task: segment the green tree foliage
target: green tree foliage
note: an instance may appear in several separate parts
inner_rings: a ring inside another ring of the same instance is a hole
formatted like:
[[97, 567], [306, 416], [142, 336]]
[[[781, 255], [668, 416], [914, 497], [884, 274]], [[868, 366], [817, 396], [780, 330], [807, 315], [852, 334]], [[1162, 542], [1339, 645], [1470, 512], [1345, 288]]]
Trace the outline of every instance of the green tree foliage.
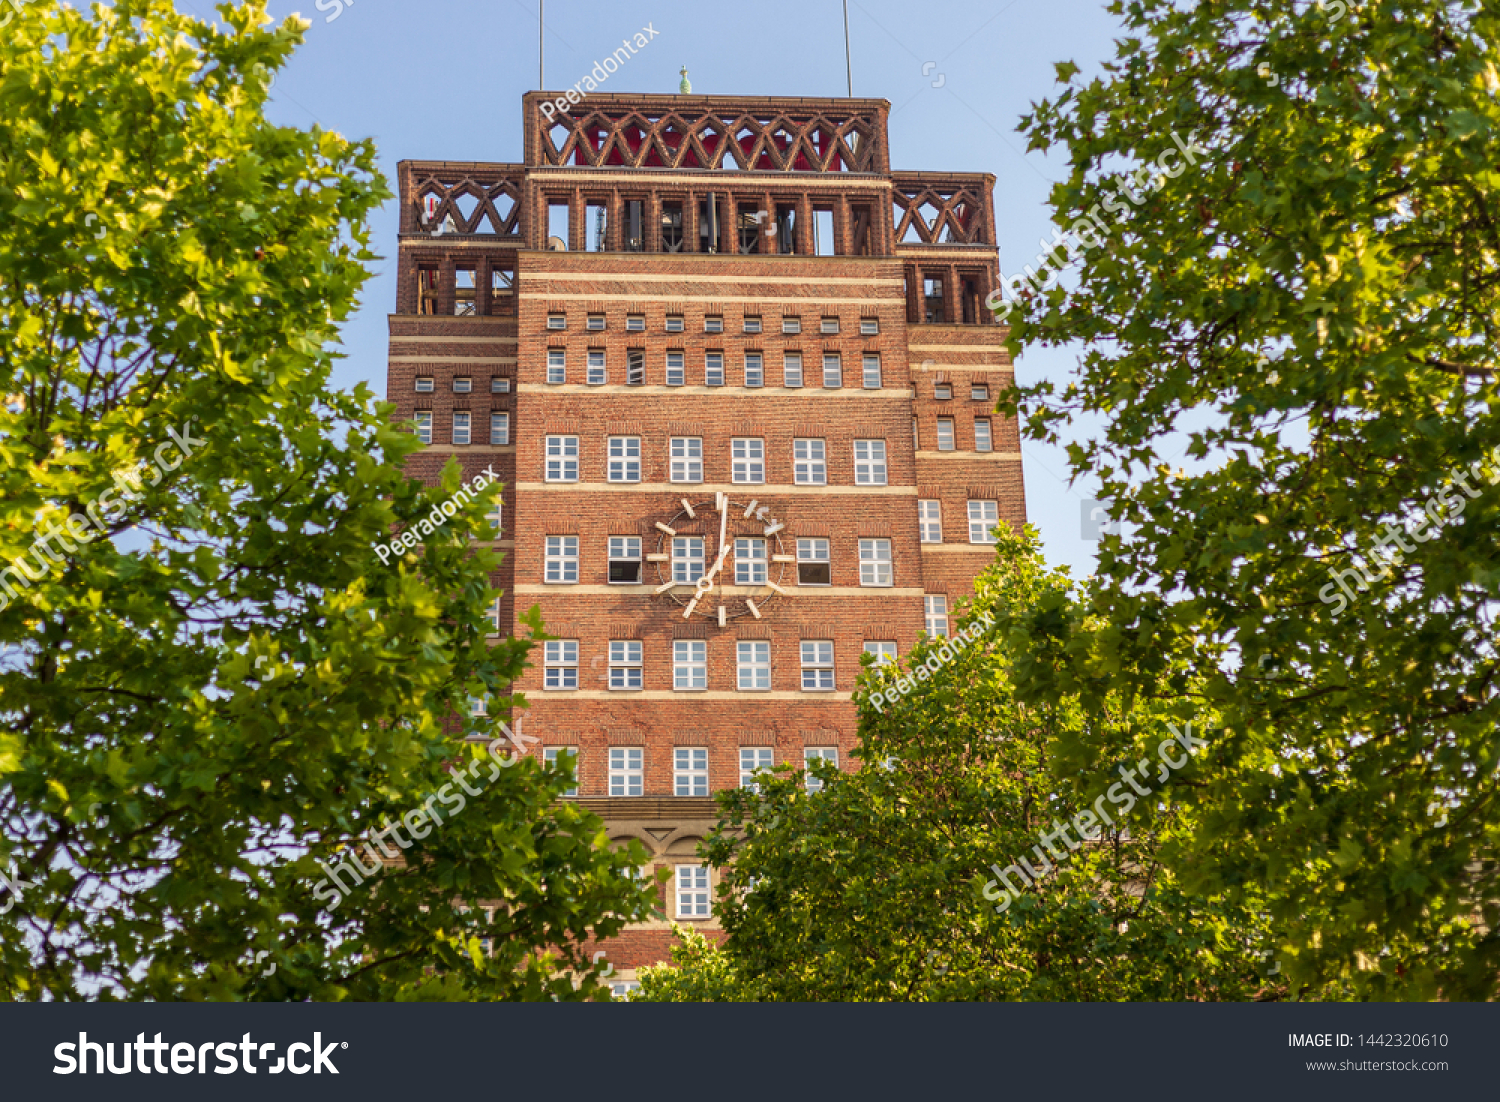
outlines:
[[[369, 272], [367, 214], [388, 195], [369, 143], [268, 124], [262, 114], [268, 80], [300, 39], [305, 22], [272, 28], [261, 4], [221, 8], [222, 25], [180, 16], [166, 0], [125, 0], [87, 15], [63, 6], [24, 4], [0, 39], [0, 571], [0, 872], [0, 998], [330, 999], [582, 997], [600, 990], [581, 943], [649, 913], [650, 895], [621, 874], [645, 855], [611, 854], [598, 819], [556, 799], [569, 779], [529, 758], [500, 765], [454, 739], [469, 698], [503, 693], [525, 665], [526, 641], [485, 642], [493, 554], [470, 550], [496, 486], [465, 503], [416, 550], [383, 566], [373, 546], [426, 517], [460, 487], [456, 465], [429, 491], [401, 473], [416, 443], [361, 386], [352, 395], [330, 389], [331, 345]], [[351, 845], [390, 820], [410, 845], [346, 894], [318, 886]], [[491, 738], [504, 697], [463, 732]], [[476, 768], [459, 798], [449, 771], [455, 758]], [[443, 823], [435, 829], [414, 814], [438, 794]], [[562, 969], [587, 973], [577, 989]]]
[[[1115, 3], [1128, 28], [1103, 75], [1083, 83], [1072, 64], [1058, 67], [1065, 88], [1022, 121], [1033, 149], [1066, 151], [1070, 172], [1052, 196], [1056, 224], [1101, 236], [1074, 277], [1025, 299], [1011, 318], [1010, 347], [1074, 343], [1082, 357], [1067, 385], [1035, 384], [1006, 396], [1033, 438], [1055, 440], [1077, 412], [1104, 416], [1103, 429], [1069, 448], [1073, 475], [1098, 480], [1134, 534], [1104, 539], [1088, 611], [1053, 609], [1010, 627], [1029, 642], [1018, 673], [1023, 700], [1135, 692], [1196, 701], [1222, 718], [1223, 747], [1203, 760], [1186, 804], [1193, 832], [1162, 847], [1161, 856], [1193, 894], [1263, 892], [1292, 986], [1335, 980], [1365, 998], [1492, 998], [1500, 971], [1495, 613], [1500, 577], [1500, 422], [1495, 371], [1500, 299], [1500, 176], [1493, 158], [1500, 132], [1500, 18], [1495, 6], [1415, 0], [1308, 2]], [[1168, 151], [1198, 145], [1190, 165]], [[1170, 470], [1185, 446], [1192, 471]], [[1196, 687], [1169, 671], [1192, 670]]]
[[[1113, 699], [1087, 712], [1074, 701], [1028, 707], [1014, 698], [1010, 647], [1003, 632], [986, 628], [1000, 608], [1051, 606], [1069, 596], [1066, 578], [1043, 571], [1033, 537], [1002, 534], [997, 565], [981, 578], [967, 624], [980, 628], [976, 642], [956, 650], [941, 640], [924, 641], [900, 662], [912, 672], [930, 661], [940, 669], [881, 711], [872, 693], [892, 690], [898, 673], [889, 666], [869, 670], [862, 700], [860, 769], [844, 775], [825, 762], [814, 767], [826, 786], [809, 795], [798, 772], [781, 771], [755, 791], [741, 789], [721, 794], [722, 821], [705, 845], [706, 858], [724, 871], [717, 912], [728, 937], [721, 948], [689, 935], [674, 955], [674, 966], [644, 971], [642, 997], [654, 1000], [1088, 1000], [1273, 998], [1282, 993], [1262, 921], [1248, 907], [1189, 897], [1156, 857], [1158, 847], [1187, 829], [1173, 803], [1182, 778], [1191, 783], [1195, 758], [1178, 774], [1145, 777], [1150, 798], [1109, 801], [1106, 792], [1121, 779], [1116, 767], [1155, 757], [1170, 720], [1204, 720]], [[1097, 802], [1116, 813], [1094, 843], [1051, 832]], [[1007, 906], [991, 866], [1007, 867], [1024, 855], [1041, 879]], [[1114, 741], [1119, 759], [1105, 764], [1076, 750], [1090, 739]]]

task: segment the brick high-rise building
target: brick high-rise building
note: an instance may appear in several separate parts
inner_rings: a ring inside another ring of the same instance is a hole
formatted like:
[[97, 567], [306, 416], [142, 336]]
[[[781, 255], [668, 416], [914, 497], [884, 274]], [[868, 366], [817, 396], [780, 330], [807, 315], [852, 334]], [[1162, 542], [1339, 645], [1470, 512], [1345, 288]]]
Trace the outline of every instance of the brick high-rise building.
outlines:
[[[577, 753], [578, 798], [674, 870], [663, 905], [673, 920], [710, 925], [715, 876], [693, 854], [715, 819], [712, 791], [740, 784], [756, 768], [823, 757], [851, 769], [857, 722], [851, 694], [864, 652], [904, 654], [923, 630], [943, 631], [991, 556], [989, 528], [1025, 520], [1018, 428], [992, 411], [1013, 372], [983, 301], [998, 282], [990, 174], [891, 171], [885, 100], [595, 94], [554, 118], [549, 94], [525, 96], [525, 163], [400, 163], [399, 295], [390, 323], [389, 394], [403, 420], [415, 419], [428, 447], [411, 462], [414, 475], [431, 479], [454, 453], [470, 478], [491, 463], [505, 482], [497, 631], [511, 633], [517, 612], [538, 604], [552, 636], [519, 686], [532, 702], [523, 726], [552, 756]], [[663, 922], [633, 929], [607, 948], [623, 984], [636, 965], [665, 958], [670, 933]]]

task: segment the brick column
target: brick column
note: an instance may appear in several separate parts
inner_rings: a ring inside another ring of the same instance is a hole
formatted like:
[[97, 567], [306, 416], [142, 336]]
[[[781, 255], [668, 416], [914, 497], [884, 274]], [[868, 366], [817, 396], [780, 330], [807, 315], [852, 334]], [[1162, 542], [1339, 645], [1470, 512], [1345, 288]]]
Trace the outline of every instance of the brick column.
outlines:
[[811, 200], [805, 191], [796, 197], [796, 241], [795, 250], [798, 255], [813, 255], [813, 238], [811, 222], [813, 214]]
[[681, 251], [685, 253], [696, 253], [698, 249], [698, 207], [699, 197], [697, 193], [689, 190], [683, 201], [683, 225], [684, 243]]
[[569, 218], [569, 235], [568, 250], [574, 252], [584, 251], [587, 242], [585, 224], [587, 210], [582, 194], [575, 188], [568, 196]]

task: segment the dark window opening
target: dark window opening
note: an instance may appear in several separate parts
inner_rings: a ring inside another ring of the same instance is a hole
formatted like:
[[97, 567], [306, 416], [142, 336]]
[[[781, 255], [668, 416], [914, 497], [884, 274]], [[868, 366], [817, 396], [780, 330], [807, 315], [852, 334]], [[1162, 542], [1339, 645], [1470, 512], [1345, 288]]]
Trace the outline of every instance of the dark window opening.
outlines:
[[624, 215], [625, 251], [640, 252], [645, 250], [645, 220], [644, 216], [645, 204], [643, 200], [627, 200], [624, 204]]
[[737, 215], [738, 229], [738, 243], [739, 253], [746, 255], [762, 253], [761, 241], [763, 237], [767, 236], [766, 213], [758, 210], [751, 211], [741, 209]]
[[924, 313], [923, 320], [927, 323], [941, 323], [945, 321], [944, 300], [944, 286], [942, 277], [928, 277], [923, 280]]
[[779, 253], [784, 255], [795, 254], [796, 211], [793, 206], [777, 206], [776, 211], [776, 233]]
[[423, 315], [435, 315], [438, 311], [438, 273], [435, 266], [418, 267], [416, 274], [417, 286], [417, 313]]
[[800, 585], [831, 585], [831, 565], [828, 561], [816, 562], [803, 561], [798, 563], [798, 579]]
[[979, 312], [980, 298], [976, 280], [970, 277], [966, 277], [961, 280], [962, 320], [964, 324], [977, 324], [980, 316]]
[[706, 198], [700, 201], [698, 219], [699, 251], [706, 253], [717, 253], [719, 249], [719, 213], [716, 193], [709, 193]]
[[662, 251], [672, 253], [681, 252], [683, 245], [683, 208], [680, 202], [663, 204], [661, 221]]

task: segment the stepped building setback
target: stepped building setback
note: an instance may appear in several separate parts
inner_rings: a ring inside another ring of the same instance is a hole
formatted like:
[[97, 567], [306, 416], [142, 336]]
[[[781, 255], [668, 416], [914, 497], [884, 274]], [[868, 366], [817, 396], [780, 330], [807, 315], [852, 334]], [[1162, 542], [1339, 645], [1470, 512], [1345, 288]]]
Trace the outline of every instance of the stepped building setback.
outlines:
[[[525, 163], [401, 162], [398, 304], [390, 317], [389, 398], [428, 445], [409, 461], [412, 475], [432, 481], [452, 454], [469, 482], [490, 466], [506, 486], [494, 546], [504, 551], [495, 632], [512, 634], [517, 613], [539, 604], [550, 637], [519, 684], [531, 702], [523, 724], [548, 759], [576, 753], [577, 799], [603, 815], [615, 839], [636, 838], [672, 872], [662, 904], [670, 920], [712, 929], [716, 874], [694, 855], [716, 819], [712, 792], [749, 782], [756, 769], [822, 758], [854, 770], [857, 720], [851, 697], [862, 654], [903, 655], [923, 631], [945, 633], [993, 555], [991, 528], [1025, 521], [1018, 427], [993, 410], [1013, 371], [984, 301], [998, 285], [991, 174], [891, 171], [885, 100], [598, 94], [548, 120], [557, 92], [525, 95]], [[638, 966], [667, 958], [669, 928], [645, 923], [604, 946], [622, 991]]]

